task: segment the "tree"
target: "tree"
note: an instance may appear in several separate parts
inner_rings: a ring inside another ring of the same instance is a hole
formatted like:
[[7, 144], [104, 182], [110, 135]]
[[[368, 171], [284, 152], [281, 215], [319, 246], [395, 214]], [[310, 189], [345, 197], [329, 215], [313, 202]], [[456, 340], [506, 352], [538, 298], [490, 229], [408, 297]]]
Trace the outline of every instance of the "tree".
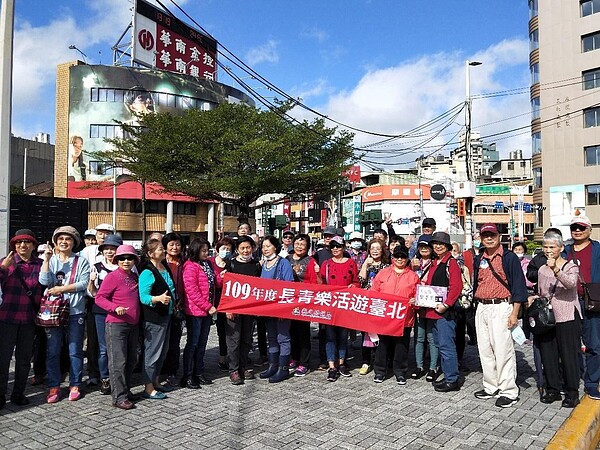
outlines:
[[139, 117], [140, 124], [135, 126], [119, 122], [129, 138], [110, 139], [111, 149], [96, 153], [98, 158], [125, 167], [137, 181], [157, 182], [168, 192], [177, 192], [197, 198], [218, 200], [231, 199], [241, 210], [239, 221], [247, 219], [250, 204], [266, 193], [277, 193], [293, 196], [333, 192], [340, 189], [345, 180], [341, 175], [353, 162], [353, 134], [326, 127], [323, 120], [317, 119], [312, 122], [292, 123], [285, 115], [292, 107], [287, 103], [274, 110], [264, 111], [242, 104], [221, 104], [211, 111], [187, 110], [181, 116], [165, 113], [149, 114]]

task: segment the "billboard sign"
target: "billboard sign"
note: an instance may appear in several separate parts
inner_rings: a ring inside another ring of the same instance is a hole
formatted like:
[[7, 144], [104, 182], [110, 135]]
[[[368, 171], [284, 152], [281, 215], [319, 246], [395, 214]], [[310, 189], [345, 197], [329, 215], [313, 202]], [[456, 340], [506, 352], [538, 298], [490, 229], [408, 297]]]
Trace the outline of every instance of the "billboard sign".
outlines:
[[137, 0], [133, 30], [133, 61], [146, 66], [212, 80], [216, 79], [217, 60], [217, 42], [203, 33], [190, 27], [180, 20], [142, 0]]

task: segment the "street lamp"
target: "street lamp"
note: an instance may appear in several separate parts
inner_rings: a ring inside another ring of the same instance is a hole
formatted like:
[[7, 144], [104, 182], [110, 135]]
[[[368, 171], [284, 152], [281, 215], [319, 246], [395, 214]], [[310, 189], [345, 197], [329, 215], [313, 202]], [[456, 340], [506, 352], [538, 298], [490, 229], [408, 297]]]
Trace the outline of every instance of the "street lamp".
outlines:
[[84, 59], [84, 61], [87, 65], [87, 57], [85, 53], [84, 53], [78, 48], [74, 45], [69, 45], [69, 49], [78, 51], [83, 57]]
[[[466, 126], [465, 137], [465, 158], [467, 182], [471, 182], [474, 180], [473, 173], [471, 149], [471, 120], [472, 116], [471, 105], [472, 101], [470, 93], [470, 68], [473, 66], [478, 66], [482, 64], [480, 61], [472, 61], [466, 60], [465, 65], [466, 110], [465, 113], [466, 118], [465, 122]], [[472, 211], [473, 197], [466, 197], [466, 204], [465, 229], [465, 248], [472, 248], [472, 236], [474, 225]]]

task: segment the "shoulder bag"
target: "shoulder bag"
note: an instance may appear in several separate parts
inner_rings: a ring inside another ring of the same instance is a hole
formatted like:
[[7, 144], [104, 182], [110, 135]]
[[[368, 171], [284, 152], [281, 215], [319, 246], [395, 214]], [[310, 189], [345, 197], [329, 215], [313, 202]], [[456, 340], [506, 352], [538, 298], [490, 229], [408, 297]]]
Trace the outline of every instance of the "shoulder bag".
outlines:
[[[70, 304], [69, 298], [66, 298], [64, 294], [54, 295], [48, 294], [48, 289], [46, 289], [40, 303], [40, 309], [36, 316], [35, 321], [36, 325], [44, 328], [65, 326], [68, 325]], [[68, 285], [69, 284], [73, 284], [75, 279], [79, 257], [80, 256], [75, 256]]]

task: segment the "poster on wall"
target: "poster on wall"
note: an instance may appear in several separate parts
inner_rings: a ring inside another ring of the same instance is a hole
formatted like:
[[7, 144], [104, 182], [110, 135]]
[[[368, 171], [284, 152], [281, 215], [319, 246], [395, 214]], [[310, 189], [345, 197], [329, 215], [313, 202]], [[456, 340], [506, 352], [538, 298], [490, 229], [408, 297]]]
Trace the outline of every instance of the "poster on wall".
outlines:
[[550, 215], [550, 226], [560, 229], [564, 236], [570, 236], [569, 226], [570, 222], [578, 210], [581, 215], [585, 215], [585, 190], [584, 185], [566, 185], [564, 186], [555, 186], [549, 188], [550, 205], [549, 209]]

